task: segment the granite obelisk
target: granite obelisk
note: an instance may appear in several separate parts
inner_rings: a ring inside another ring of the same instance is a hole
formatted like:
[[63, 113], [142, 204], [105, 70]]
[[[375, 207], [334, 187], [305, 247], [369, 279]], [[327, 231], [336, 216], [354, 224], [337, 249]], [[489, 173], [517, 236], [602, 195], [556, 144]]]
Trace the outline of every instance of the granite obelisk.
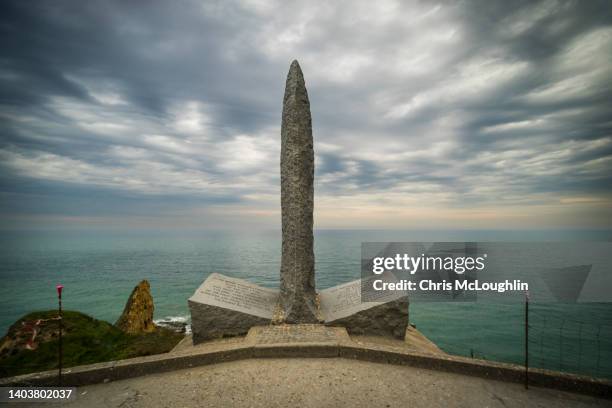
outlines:
[[282, 249], [280, 279], [280, 294], [274, 321], [278, 323], [314, 323], [321, 322], [318, 299], [315, 289], [315, 279], [313, 241], [314, 155], [310, 105], [303, 75], [298, 62], [294, 59], [287, 76], [283, 104], [281, 131], [281, 199], [282, 225]]
[[247, 334], [252, 327], [271, 324], [297, 324], [285, 328], [313, 327], [307, 323], [316, 323], [346, 328], [350, 334], [363, 334], [389, 336], [404, 339], [408, 322], [408, 297], [400, 292], [384, 293], [370, 301], [361, 301], [362, 280], [357, 280], [316, 292], [313, 243], [314, 155], [310, 105], [302, 71], [297, 61], [293, 61], [287, 76], [283, 105], [281, 132], [281, 198], [282, 220], [282, 248], [280, 278], [280, 291], [259, 286], [245, 280], [215, 273], [211, 273], [188, 300], [194, 344], [213, 339]]

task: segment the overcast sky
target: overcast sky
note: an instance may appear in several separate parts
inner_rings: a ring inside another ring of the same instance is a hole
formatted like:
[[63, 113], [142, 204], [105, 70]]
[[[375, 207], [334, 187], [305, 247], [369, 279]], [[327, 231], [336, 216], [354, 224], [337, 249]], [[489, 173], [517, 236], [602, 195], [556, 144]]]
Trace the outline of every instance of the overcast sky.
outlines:
[[335, 1], [208, 1], [3, 1], [0, 12], [0, 221], [3, 228], [73, 227], [276, 228], [280, 225], [279, 164], [282, 97], [290, 61], [298, 59], [304, 72], [312, 109], [316, 159], [315, 226], [319, 228], [604, 228], [612, 227], [612, 12], [609, 1], [556, 2], [510, 1], [455, 2]]

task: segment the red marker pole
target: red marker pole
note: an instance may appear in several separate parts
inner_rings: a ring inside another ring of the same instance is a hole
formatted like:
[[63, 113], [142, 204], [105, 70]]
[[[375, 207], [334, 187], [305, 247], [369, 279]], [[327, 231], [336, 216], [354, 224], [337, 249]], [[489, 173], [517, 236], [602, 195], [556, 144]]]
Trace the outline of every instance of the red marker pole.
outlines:
[[62, 304], [62, 293], [63, 285], [59, 284], [56, 287], [58, 295], [59, 309], [59, 339], [58, 360], [59, 358], [58, 367], [58, 378], [59, 386], [63, 385], [62, 384], [62, 331], [63, 327]]

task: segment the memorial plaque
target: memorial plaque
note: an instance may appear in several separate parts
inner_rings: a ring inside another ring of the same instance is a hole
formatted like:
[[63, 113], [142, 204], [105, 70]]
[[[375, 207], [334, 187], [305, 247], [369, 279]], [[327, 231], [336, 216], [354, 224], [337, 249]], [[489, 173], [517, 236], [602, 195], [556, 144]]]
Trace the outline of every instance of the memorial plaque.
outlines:
[[278, 290], [269, 289], [256, 285], [244, 280], [229, 277], [214, 273], [209, 276], [188, 301], [192, 320], [193, 342], [197, 343], [205, 340], [246, 334], [250, 327], [269, 323], [272, 317], [279, 294]]
[[408, 298], [403, 292], [365, 292], [369, 295], [367, 299], [362, 299], [361, 287], [364, 283], [360, 279], [321, 291], [320, 296], [321, 309], [326, 325], [345, 327], [350, 334], [363, 334], [389, 336], [403, 339], [408, 325]]
[[244, 280], [225, 276], [217, 273], [212, 273], [196, 291], [193, 296], [189, 299], [191, 301], [229, 309], [269, 319], [271, 318], [273, 313], [278, 296], [278, 290], [271, 289], [262, 287]]
[[[344, 284], [323, 290], [319, 294], [321, 305], [321, 310], [326, 322], [331, 322], [371, 308], [383, 303], [399, 300], [406, 297], [406, 293], [399, 291], [370, 291], [362, 293], [362, 287], [371, 288], [372, 286], [360, 280], [356, 280]], [[367, 298], [361, 298], [366, 294]], [[390, 280], [386, 279], [387, 283]]]

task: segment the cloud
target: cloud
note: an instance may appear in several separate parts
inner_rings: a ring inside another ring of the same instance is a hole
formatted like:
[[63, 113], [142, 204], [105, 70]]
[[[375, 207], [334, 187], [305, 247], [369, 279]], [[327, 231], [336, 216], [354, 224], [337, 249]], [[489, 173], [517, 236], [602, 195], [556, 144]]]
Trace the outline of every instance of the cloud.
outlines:
[[154, 223], [172, 224], [172, 218], [195, 216], [202, 226], [240, 224], [257, 216], [265, 225], [277, 225], [281, 106], [285, 75], [291, 60], [298, 57], [305, 74], [312, 108], [316, 155], [316, 221], [318, 227], [516, 227], [610, 227], [612, 147], [612, 19], [605, 1], [478, 2], [403, 2], [389, 1], [292, 2], [272, 1], [185, 2], [180, 5], [161, 1], [150, 2], [147, 7], [124, 2], [3, 2], [0, 12], [0, 139], [2, 219], [39, 220], [56, 218], [60, 224], [139, 214]]

